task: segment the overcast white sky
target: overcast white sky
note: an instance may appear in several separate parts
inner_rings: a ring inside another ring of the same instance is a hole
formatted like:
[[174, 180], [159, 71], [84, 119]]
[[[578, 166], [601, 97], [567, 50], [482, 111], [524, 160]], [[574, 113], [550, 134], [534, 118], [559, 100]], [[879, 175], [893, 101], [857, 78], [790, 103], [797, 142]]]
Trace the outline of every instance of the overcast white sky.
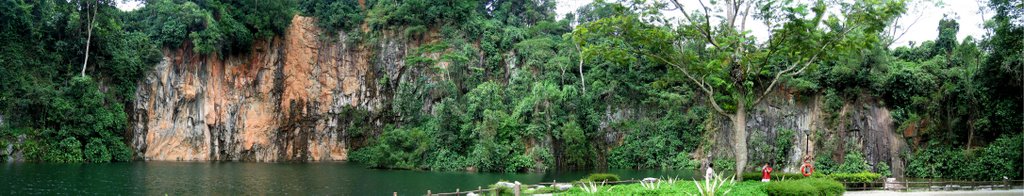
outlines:
[[[937, 31], [938, 21], [946, 14], [957, 19], [960, 25], [960, 29], [958, 33], [958, 41], [968, 36], [972, 36], [976, 39], [980, 39], [986, 32], [982, 25], [982, 17], [979, 13], [979, 9], [987, 4], [983, 1], [971, 0], [944, 0], [941, 6], [935, 6], [934, 3], [928, 4], [920, 4], [919, 9], [909, 8], [908, 13], [904, 15], [899, 22], [903, 26], [909, 26], [916, 18], [920, 17], [914, 25], [909, 28], [905, 35], [894, 43], [892, 47], [906, 45], [911, 41], [918, 43], [929, 40], [935, 40], [939, 31]], [[594, 1], [592, 0], [558, 0], [558, 5], [556, 11], [561, 16], [574, 11], [579, 7]], [[766, 40], [767, 36], [767, 31], [765, 25], [755, 25], [750, 27], [754, 34], [761, 41]], [[694, 6], [687, 10], [697, 9], [694, 7], [699, 6], [696, 0], [681, 0], [685, 6]], [[664, 13], [668, 16], [682, 16], [676, 11], [671, 11], [677, 13]], [[762, 24], [759, 22], [748, 22], [748, 27], [751, 24]], [[991, 17], [991, 13], [986, 13], [985, 17]]]
[[[983, 17], [979, 13], [980, 8], [985, 7], [985, 2], [977, 0], [944, 0], [941, 6], [935, 6], [932, 4], [922, 4], [918, 9], [910, 8], [907, 14], [898, 22], [906, 26], [913, 22], [916, 18], [920, 17], [899, 41], [898, 39], [893, 46], [907, 45], [910, 40], [919, 43], [929, 40], [934, 40], [937, 36], [937, 32], [938, 21], [942, 18], [944, 14], [957, 18], [960, 25], [960, 30], [958, 33], [958, 39], [961, 40], [967, 36], [972, 36], [976, 39], [980, 39], [986, 32], [982, 25], [982, 21]], [[558, 0], [557, 5], [556, 12], [561, 16], [574, 11], [579, 7], [594, 1], [592, 0]], [[748, 25], [753, 24], [751, 28], [755, 35], [761, 40], [766, 40], [767, 36], [767, 31], [765, 26], [758, 22], [748, 22]], [[139, 7], [139, 2], [133, 1], [119, 2], [118, 7], [125, 10], [131, 10]], [[682, 2], [692, 4], [683, 6], [696, 6], [696, 0], [682, 0]], [[671, 11], [675, 13], [666, 13], [667, 16], [680, 16], [677, 11]], [[991, 13], [986, 13], [985, 17], [991, 17]]]

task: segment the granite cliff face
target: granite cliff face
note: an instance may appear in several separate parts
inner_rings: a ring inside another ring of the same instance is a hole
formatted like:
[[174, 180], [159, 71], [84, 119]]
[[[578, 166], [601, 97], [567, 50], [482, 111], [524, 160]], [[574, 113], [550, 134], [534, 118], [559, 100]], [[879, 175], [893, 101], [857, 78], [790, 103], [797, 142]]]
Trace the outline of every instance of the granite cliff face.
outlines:
[[[201, 55], [192, 53], [190, 49], [164, 50], [164, 59], [139, 83], [131, 116], [132, 123], [130, 141], [138, 156], [146, 160], [180, 160], [184, 161], [217, 160], [274, 161], [295, 161], [346, 160], [349, 143], [345, 126], [339, 126], [338, 114], [348, 107], [372, 111], [381, 109], [388, 101], [381, 88], [390, 84], [377, 84], [380, 77], [400, 78], [406, 47], [417, 44], [401, 38], [383, 38], [378, 45], [364, 46], [349, 45], [342, 41], [328, 41], [319, 36], [331, 35], [319, 31], [312, 18], [295, 16], [283, 37], [276, 37], [269, 41], [255, 43], [250, 53], [243, 55]], [[336, 33], [336, 40], [346, 40], [345, 33]]]
[[[346, 42], [348, 36], [342, 32], [323, 32], [317, 28], [312, 18], [295, 16], [283, 36], [255, 43], [250, 53], [239, 55], [196, 55], [187, 47], [163, 50], [164, 58], [138, 85], [134, 104], [130, 109], [132, 125], [129, 137], [137, 156], [145, 160], [203, 161], [208, 160], [273, 161], [332, 161], [347, 160], [350, 148], [358, 147], [363, 139], [352, 136], [346, 113], [353, 109], [377, 113], [389, 109], [399, 82], [408, 80], [409, 75], [429, 74], [403, 64], [410, 49], [438, 40], [436, 32], [432, 31], [416, 38], [392, 35], [386, 32], [372, 43], [356, 44]], [[904, 166], [899, 155], [906, 147], [904, 140], [896, 134], [888, 110], [868, 97], [845, 103], [836, 111], [824, 109], [823, 95], [801, 96], [780, 89], [766, 101], [752, 108], [748, 115], [748, 137], [751, 160], [763, 160], [773, 152], [768, 147], [774, 144], [781, 130], [791, 130], [794, 138], [784, 161], [783, 171], [796, 172], [803, 157], [837, 155], [849, 150], [861, 151], [870, 164], [888, 163], [898, 175]], [[731, 156], [729, 143], [731, 123], [719, 119], [717, 138], [707, 151], [715, 156]], [[383, 115], [359, 119], [373, 128], [393, 120]], [[608, 144], [621, 139], [622, 134], [607, 135]], [[816, 151], [816, 146], [839, 146], [826, 152]], [[623, 119], [609, 113], [606, 124]], [[424, 111], [431, 111], [432, 101], [425, 100]], [[437, 53], [426, 53], [427, 58], [437, 58]], [[699, 152], [695, 156], [702, 159], [709, 156]], [[374, 137], [372, 132], [359, 137]], [[446, 62], [439, 62], [439, 67], [446, 67]], [[850, 145], [855, 149], [843, 149]]]
[[[895, 131], [893, 120], [888, 109], [881, 105], [878, 101], [866, 96], [859, 97], [855, 100], [841, 103], [838, 108], [828, 109], [823, 95], [802, 96], [781, 88], [771, 95], [768, 100], [752, 108], [748, 114], [747, 128], [748, 132], [748, 159], [756, 161], [747, 164], [751, 168], [759, 167], [762, 163], [758, 161], [773, 160], [779, 165], [773, 166], [785, 172], [798, 172], [803, 160], [808, 157], [830, 156], [841, 161], [846, 153], [854, 151], [860, 152], [871, 167], [881, 163], [889, 165], [896, 176], [902, 175], [905, 164], [901, 154], [909, 149], [904, 138]], [[732, 157], [730, 142], [732, 123], [722, 118], [717, 126], [721, 134], [717, 135], [711, 151], [713, 156]], [[776, 139], [784, 129], [791, 131], [793, 138], [783, 161], [771, 159], [773, 147], [779, 145]]]

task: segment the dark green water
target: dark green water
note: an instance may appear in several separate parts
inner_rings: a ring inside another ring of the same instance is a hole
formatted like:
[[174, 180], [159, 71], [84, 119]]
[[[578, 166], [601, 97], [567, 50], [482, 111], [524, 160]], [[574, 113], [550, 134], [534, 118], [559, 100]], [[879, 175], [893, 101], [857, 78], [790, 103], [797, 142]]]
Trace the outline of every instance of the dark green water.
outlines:
[[[490, 173], [444, 172], [369, 169], [353, 163], [254, 163], [229, 162], [136, 162], [132, 163], [90, 164], [48, 164], [32, 163], [0, 164], [0, 195], [24, 195], [28, 194], [107, 195], [119, 194], [138, 195], [265, 195], [299, 194], [304, 195], [391, 195], [393, 191], [403, 195], [424, 195], [428, 189], [434, 192], [454, 192], [456, 188], [466, 190], [488, 185], [500, 180], [518, 181], [529, 184], [556, 180], [560, 182], [576, 180], [588, 175], [589, 171], [572, 171], [537, 173]], [[635, 178], [669, 176], [690, 179], [692, 171], [634, 170], [610, 170], [605, 172], [617, 174], [626, 179]]]

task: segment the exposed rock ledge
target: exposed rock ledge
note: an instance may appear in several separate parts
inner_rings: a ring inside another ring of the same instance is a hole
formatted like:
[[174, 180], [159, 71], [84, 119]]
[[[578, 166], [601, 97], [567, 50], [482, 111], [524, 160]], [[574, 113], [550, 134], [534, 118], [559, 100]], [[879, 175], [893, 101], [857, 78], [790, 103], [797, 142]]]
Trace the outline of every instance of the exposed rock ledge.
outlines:
[[[376, 48], [379, 53], [373, 55], [362, 46], [348, 46], [343, 42], [322, 41], [319, 30], [311, 18], [295, 16], [283, 37], [255, 43], [251, 52], [245, 55], [221, 57], [217, 54], [205, 55], [193, 54], [190, 49], [168, 49], [164, 51], [164, 59], [138, 85], [135, 102], [131, 110], [132, 127], [128, 135], [137, 156], [145, 160], [170, 160], [191, 161], [214, 160], [279, 161], [309, 161], [346, 160], [348, 151], [347, 130], [338, 125], [338, 114], [346, 105], [373, 111], [381, 107], [381, 95], [376, 86], [376, 76], [389, 77], [390, 70], [401, 68], [408, 42], [385, 37]], [[369, 64], [371, 58], [377, 58], [374, 67]], [[346, 35], [339, 32], [339, 39], [344, 40]]]

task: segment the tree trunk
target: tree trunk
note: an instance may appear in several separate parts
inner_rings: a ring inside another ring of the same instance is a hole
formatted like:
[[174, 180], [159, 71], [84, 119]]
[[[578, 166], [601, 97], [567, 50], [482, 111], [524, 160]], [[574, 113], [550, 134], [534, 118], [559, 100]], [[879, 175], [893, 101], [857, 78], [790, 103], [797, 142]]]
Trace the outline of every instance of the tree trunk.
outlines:
[[747, 133], [745, 125], [746, 124], [745, 113], [745, 106], [744, 99], [738, 99], [736, 106], [736, 111], [732, 119], [733, 123], [733, 144], [735, 160], [736, 160], [735, 175], [736, 179], [739, 180], [742, 178], [742, 172], [745, 166], [747, 159], [747, 143], [746, 139]]
[[586, 91], [586, 86], [582, 68], [583, 68], [583, 54], [581, 49], [580, 48], [579, 44], [575, 44], [577, 50], [579, 55], [579, 63], [578, 65], [579, 69], [579, 74], [581, 81], [582, 89], [582, 91], [585, 95]]
[[[96, 10], [95, 5], [93, 5], [94, 9], [92, 15], [91, 13], [90, 19], [89, 26], [87, 30], [87, 40], [84, 58], [84, 60], [81, 72], [81, 76], [84, 77], [89, 57], [89, 48], [91, 44], [91, 33], [93, 28], [93, 24], [95, 20]], [[85, 11], [88, 12], [88, 10]]]

